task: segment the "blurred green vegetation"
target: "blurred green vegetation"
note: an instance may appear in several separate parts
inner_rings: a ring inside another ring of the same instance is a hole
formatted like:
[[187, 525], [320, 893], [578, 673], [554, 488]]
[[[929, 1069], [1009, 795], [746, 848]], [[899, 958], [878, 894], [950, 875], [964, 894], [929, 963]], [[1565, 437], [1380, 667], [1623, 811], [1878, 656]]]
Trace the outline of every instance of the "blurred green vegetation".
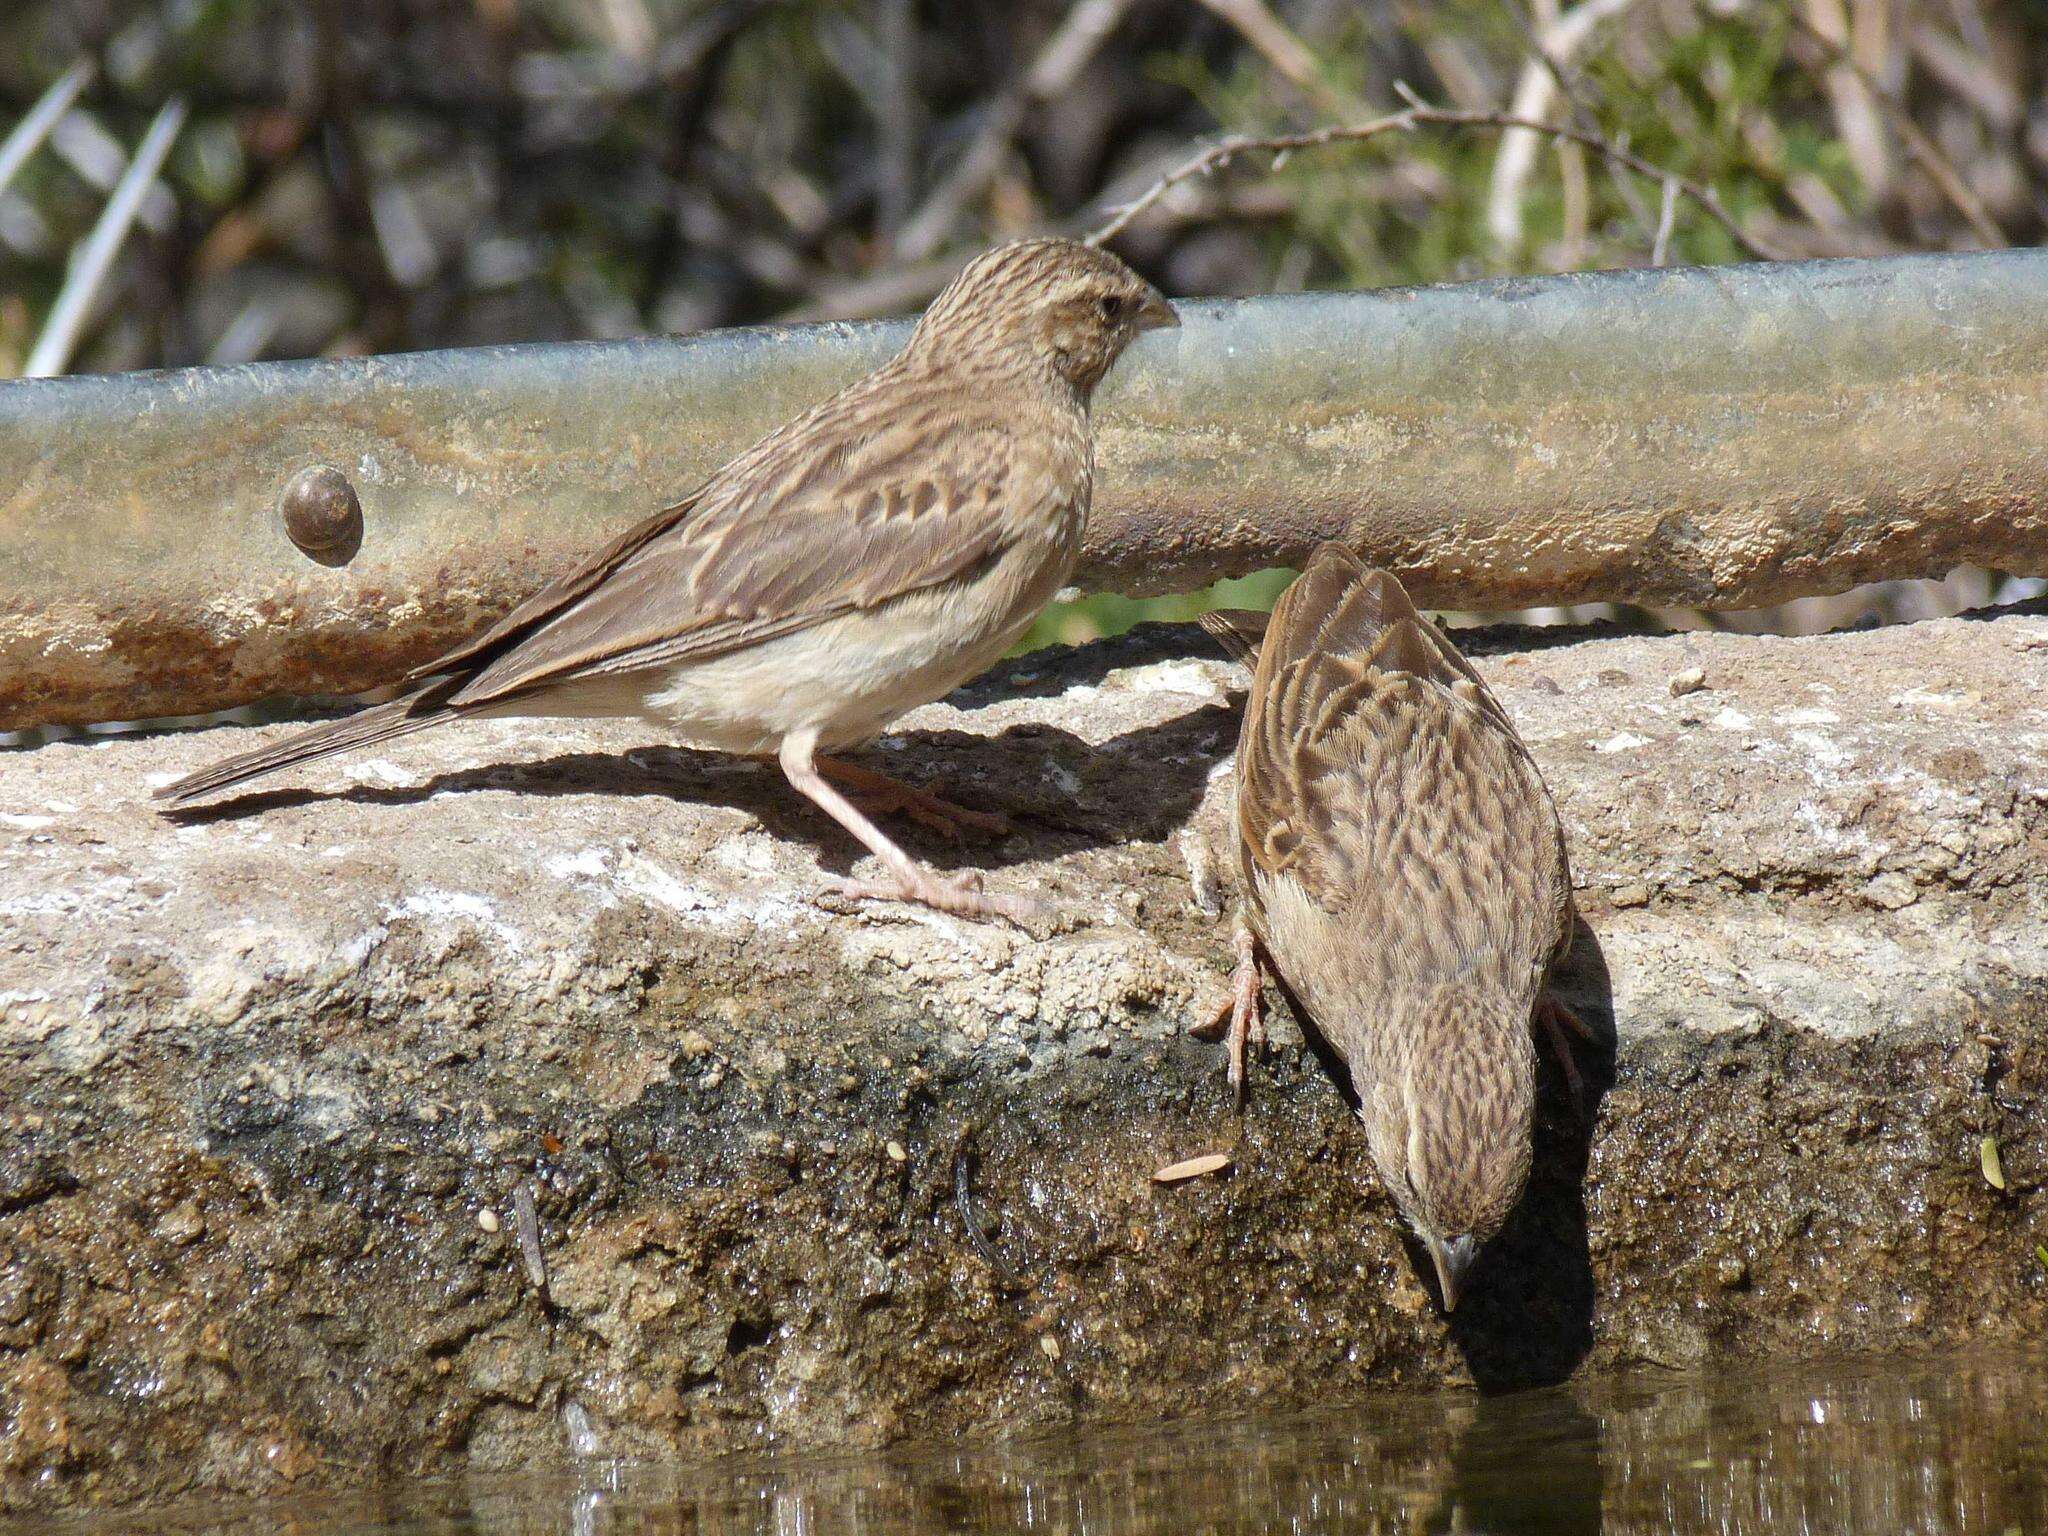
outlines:
[[1024, 652], [1050, 644], [1074, 644], [1121, 633], [1142, 621], [1187, 622], [1214, 608], [1269, 610], [1297, 573], [1293, 569], [1275, 568], [1237, 579], [1221, 581], [1193, 593], [1137, 600], [1112, 594], [1097, 594], [1050, 605], [1017, 649]]

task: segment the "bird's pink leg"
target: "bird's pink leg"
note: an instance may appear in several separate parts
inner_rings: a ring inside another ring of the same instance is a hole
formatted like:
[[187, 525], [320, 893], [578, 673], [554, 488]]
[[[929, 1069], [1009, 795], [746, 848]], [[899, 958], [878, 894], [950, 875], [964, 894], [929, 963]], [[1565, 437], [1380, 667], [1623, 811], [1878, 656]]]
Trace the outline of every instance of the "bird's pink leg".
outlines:
[[784, 740], [777, 759], [790, 784], [859, 840], [887, 868], [888, 878], [873, 881], [847, 880], [833, 882], [837, 893], [855, 898], [908, 901], [968, 917], [1005, 919], [1021, 926], [1044, 909], [1028, 898], [989, 895], [982, 890], [978, 876], [943, 877], [917, 863], [830, 783], [815, 765], [815, 734], [805, 730]]
[[963, 828], [998, 836], [1014, 830], [1012, 822], [1003, 814], [970, 809], [866, 767], [843, 759], [819, 756], [814, 764], [821, 773], [847, 787], [850, 797], [873, 815], [900, 814], [954, 841], [960, 841]]
[[1230, 992], [1210, 1018], [1190, 1031], [1203, 1039], [1226, 1035], [1229, 1050], [1227, 1078], [1237, 1103], [1241, 1106], [1244, 1100], [1247, 1046], [1255, 1040], [1263, 1046], [1264, 1036], [1260, 991], [1262, 978], [1256, 940], [1247, 924], [1240, 918], [1235, 935], [1237, 962], [1231, 975]]
[[1565, 1031], [1567, 1025], [1583, 1039], [1589, 1041], [1597, 1038], [1592, 1030], [1571, 1008], [1547, 992], [1537, 1002], [1535, 1016], [1543, 1028], [1565, 1076], [1577, 1116], [1583, 1121], [1585, 1114], [1583, 1083], [1576, 1065], [1573, 1046]]

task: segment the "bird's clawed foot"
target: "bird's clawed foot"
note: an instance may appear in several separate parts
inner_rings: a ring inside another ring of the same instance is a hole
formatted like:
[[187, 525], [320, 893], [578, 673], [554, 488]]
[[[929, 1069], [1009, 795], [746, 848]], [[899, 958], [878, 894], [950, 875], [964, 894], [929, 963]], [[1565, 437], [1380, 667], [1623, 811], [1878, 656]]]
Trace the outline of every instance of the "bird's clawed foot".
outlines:
[[967, 830], [991, 836], [1003, 836], [1014, 830], [1014, 823], [1001, 813], [979, 811], [962, 806], [881, 773], [846, 760], [822, 757], [815, 761], [819, 771], [846, 787], [849, 796], [869, 815], [903, 815], [919, 825], [959, 843]]
[[[940, 876], [915, 861], [874, 824], [867, 814], [829, 781], [815, 753], [815, 732], [806, 730], [787, 737], [777, 755], [790, 784], [852, 834], [884, 865], [885, 875], [874, 880], [850, 879], [833, 881], [826, 892], [853, 899], [903, 901], [970, 918], [1004, 920], [1029, 931], [1030, 919], [1045, 917], [1047, 909], [1027, 897], [990, 895], [983, 890], [978, 875]], [[911, 795], [920, 794], [868, 770], [854, 769], [855, 784], [876, 782]], [[835, 775], [846, 782], [846, 764], [834, 763]]]
[[1190, 1031], [1201, 1039], [1226, 1038], [1228, 1045], [1227, 1077], [1236, 1105], [1242, 1106], [1245, 1094], [1247, 1049], [1253, 1042], [1263, 1046], [1265, 1039], [1261, 1001], [1262, 978], [1256, 943], [1248, 927], [1239, 926], [1236, 941], [1237, 962], [1232, 973], [1229, 993], [1210, 1018]]
[[1573, 1044], [1567, 1033], [1567, 1026], [1583, 1040], [1591, 1042], [1597, 1038], [1593, 1029], [1570, 1008], [1551, 994], [1545, 994], [1538, 1001], [1535, 1011], [1536, 1019], [1543, 1029], [1565, 1077], [1576, 1116], [1582, 1123], [1586, 1116], [1583, 1082], [1576, 1064]]
[[892, 871], [877, 879], [838, 879], [827, 884], [826, 893], [850, 900], [905, 901], [973, 919], [1005, 921], [1029, 931], [1032, 919], [1045, 919], [1050, 909], [1029, 897], [986, 893], [978, 875], [942, 876], [920, 867], [905, 875]]

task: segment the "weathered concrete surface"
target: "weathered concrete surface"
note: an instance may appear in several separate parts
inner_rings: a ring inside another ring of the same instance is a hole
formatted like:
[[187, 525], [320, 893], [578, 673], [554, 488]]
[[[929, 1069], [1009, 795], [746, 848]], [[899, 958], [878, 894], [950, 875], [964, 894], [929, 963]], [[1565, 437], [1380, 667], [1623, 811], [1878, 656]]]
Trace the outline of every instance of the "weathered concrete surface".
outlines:
[[[1557, 789], [1589, 918], [1568, 991], [1620, 1037], [1589, 1144], [1561, 1104], [1547, 1116], [1537, 1184], [1450, 1326], [1434, 1313], [1372, 1178], [1362, 1133], [1314, 1057], [1283, 1024], [1240, 1123], [1227, 1106], [1218, 1053], [1181, 1030], [1219, 991], [1229, 929], [1188, 900], [1236, 723], [1224, 666], [1186, 629], [1032, 658], [909, 722], [877, 759], [1014, 814], [1025, 830], [989, 847], [917, 846], [1060, 901], [1077, 920], [1044, 940], [897, 909], [833, 915], [805, 899], [850, 847], [761, 767], [640, 744], [628, 727], [465, 725], [350, 766], [321, 765], [215, 819], [173, 827], [146, 804], [148, 787], [249, 742], [244, 730], [52, 747], [0, 758], [0, 1505], [34, 1509], [530, 1460], [578, 1446], [620, 1452], [959, 1431], [1332, 1400], [1384, 1383], [1523, 1383], [1606, 1366], [2038, 1335], [2048, 1318], [2040, 1188], [2048, 1151], [2048, 621], [2042, 610], [1825, 639], [1498, 637], [1484, 665]], [[1177, 1156], [1232, 1147], [1230, 1174], [1164, 1190], [1146, 1175]], [[546, 1294], [520, 1253], [520, 1190], [536, 1202]], [[2003, 1192], [1979, 1168], [1983, 1137], [2002, 1150]], [[1706, 688], [1674, 698], [1671, 678], [1698, 668]]]

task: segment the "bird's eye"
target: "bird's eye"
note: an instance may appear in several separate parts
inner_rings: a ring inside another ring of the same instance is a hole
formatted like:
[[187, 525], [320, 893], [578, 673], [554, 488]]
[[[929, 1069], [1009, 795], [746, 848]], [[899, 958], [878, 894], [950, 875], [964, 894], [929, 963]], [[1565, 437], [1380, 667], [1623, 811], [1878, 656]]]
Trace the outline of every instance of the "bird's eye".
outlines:
[[1124, 306], [1123, 300], [1119, 296], [1108, 295], [1101, 298], [1100, 305], [1103, 318], [1108, 322], [1115, 323], [1121, 320]]

